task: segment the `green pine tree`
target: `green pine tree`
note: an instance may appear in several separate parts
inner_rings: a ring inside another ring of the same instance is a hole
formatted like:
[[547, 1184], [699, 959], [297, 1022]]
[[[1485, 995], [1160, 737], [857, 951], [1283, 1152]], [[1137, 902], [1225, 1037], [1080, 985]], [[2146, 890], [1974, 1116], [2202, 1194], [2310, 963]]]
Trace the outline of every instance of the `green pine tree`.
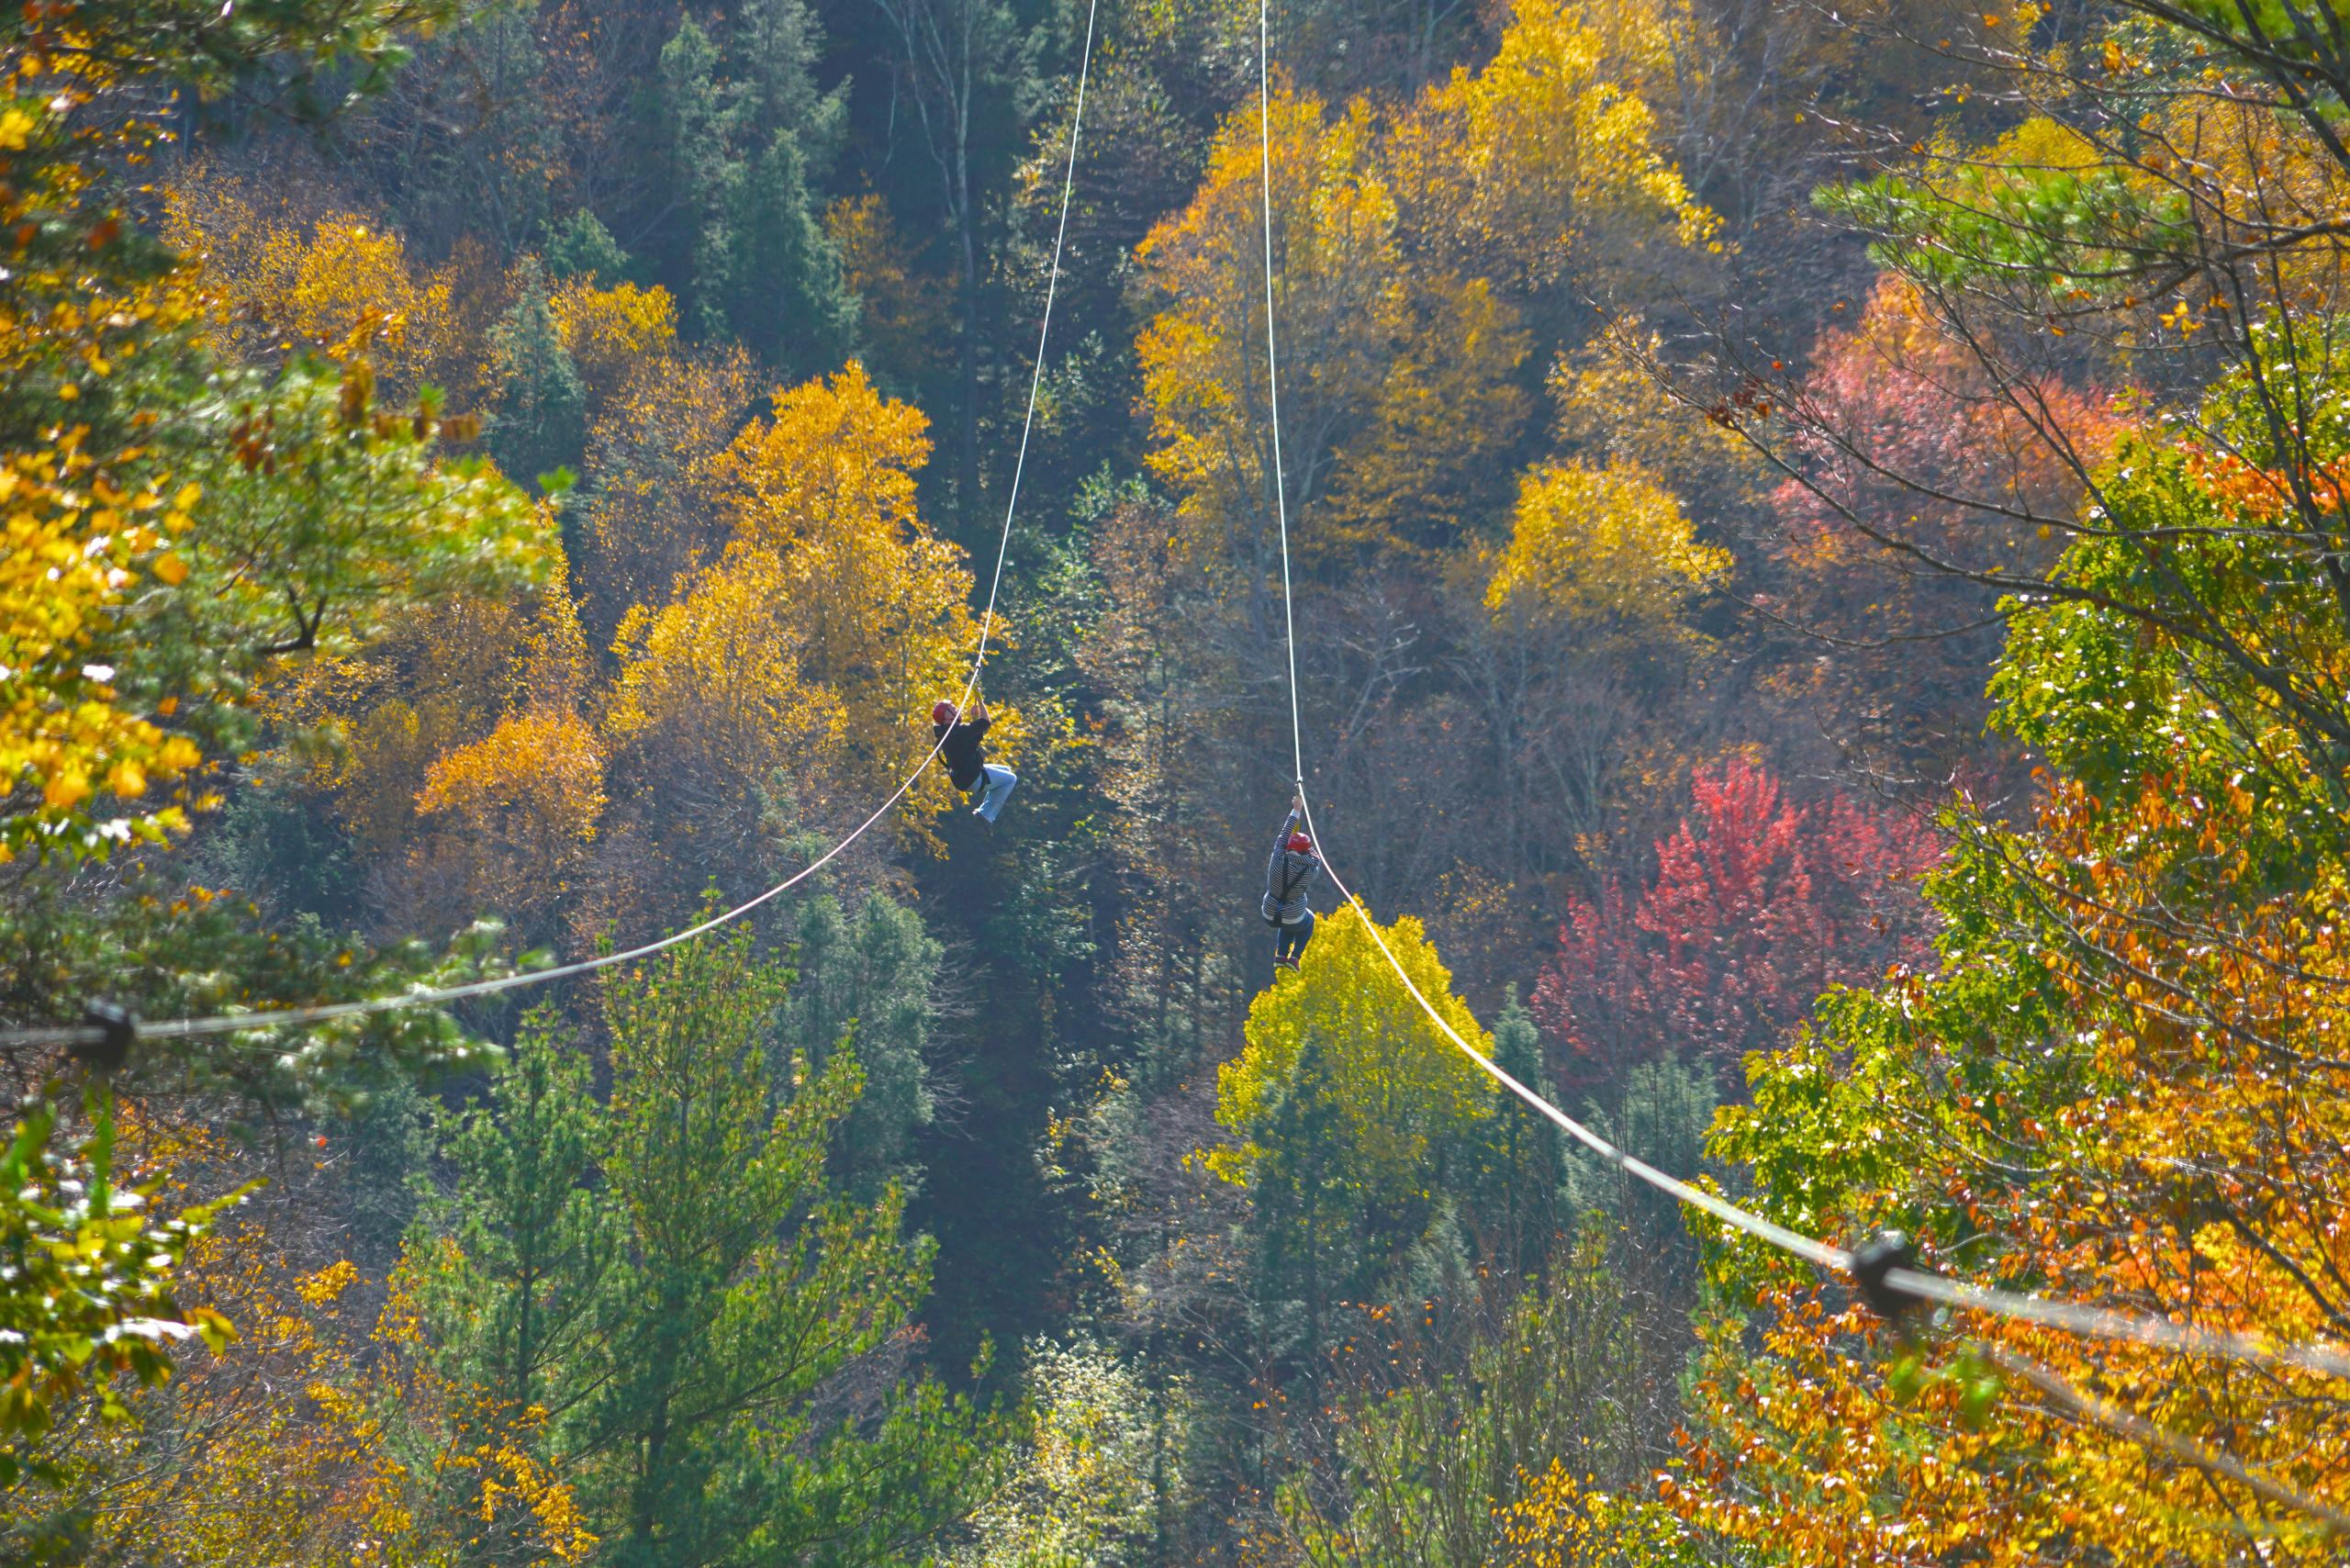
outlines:
[[610, 980], [604, 1003], [614, 1073], [603, 1175], [629, 1226], [633, 1274], [606, 1326], [611, 1378], [594, 1401], [596, 1481], [584, 1490], [614, 1562], [656, 1568], [744, 1561], [858, 1563], [904, 1561], [909, 1545], [967, 1506], [987, 1427], [930, 1380], [897, 1389], [870, 1429], [822, 1425], [811, 1400], [821, 1383], [899, 1334], [926, 1291], [931, 1246], [901, 1238], [903, 1195], [894, 1187], [862, 1204], [832, 1192], [824, 1171], [833, 1130], [854, 1110], [863, 1081], [854, 1053], [841, 1049], [819, 1070], [796, 1058], [784, 1083], [771, 1085], [765, 1043], [785, 993], [787, 969], [757, 960], [746, 933], [681, 946], [649, 973]]
[[409, 1178], [428, 1164], [432, 1150], [427, 1099], [408, 1078], [395, 1078], [369, 1089], [345, 1115], [327, 1124], [327, 1135], [338, 1152], [333, 1183], [347, 1220], [343, 1251], [369, 1273], [379, 1274], [393, 1261], [418, 1209], [418, 1193]]
[[[1583, 1119], [1627, 1151], [1662, 1170], [1690, 1173], [1705, 1168], [1707, 1134], [1718, 1101], [1712, 1074], [1666, 1055], [1637, 1065], [1627, 1076], [1615, 1109], [1587, 1103]], [[1625, 1235], [1634, 1289], [1653, 1302], [1689, 1300], [1698, 1277], [1698, 1246], [1680, 1201], [1594, 1158], [1572, 1159], [1566, 1191], [1577, 1207], [1600, 1213]]]
[[730, 147], [736, 114], [718, 84], [719, 50], [706, 31], [688, 17], [659, 54], [657, 104], [667, 143], [670, 179], [679, 205], [689, 216], [691, 240], [686, 248], [684, 288], [690, 327], [702, 337], [722, 337], [726, 330], [724, 311], [709, 282], [730, 274], [730, 239], [725, 218], [743, 172]]
[[494, 1471], [442, 1459], [509, 1444], [532, 1453], [560, 1478], [570, 1479], [580, 1459], [582, 1408], [609, 1371], [601, 1324], [625, 1283], [621, 1217], [598, 1188], [595, 1159], [603, 1124], [586, 1057], [543, 1006], [526, 1016], [514, 1049], [492, 1072], [486, 1098], [439, 1118], [442, 1147], [454, 1175], [453, 1189], [421, 1205], [394, 1284], [416, 1307], [420, 1353], [441, 1374], [448, 1400], [409, 1403], [383, 1412], [393, 1445], [408, 1455], [412, 1503], [420, 1518], [460, 1527], [472, 1546], [467, 1563], [532, 1561], [540, 1548], [529, 1511], [497, 1506]]
[[[1560, 1191], [1566, 1175], [1561, 1134], [1551, 1124], [1514, 1094], [1503, 1094], [1493, 1127], [1492, 1184], [1486, 1207], [1491, 1221], [1501, 1228], [1495, 1250], [1521, 1277], [1539, 1277], [1547, 1267], [1561, 1222]], [[1494, 1025], [1494, 1061], [1506, 1072], [1539, 1094], [1548, 1083], [1539, 1027], [1512, 984]]]
[[744, 0], [730, 50], [747, 130], [755, 140], [788, 132], [801, 147], [810, 180], [820, 179], [831, 167], [845, 129], [848, 84], [845, 79], [827, 93], [818, 93], [813, 75], [823, 46], [821, 28], [804, 0]]
[[815, 216], [800, 148], [789, 132], [778, 132], [762, 155], [742, 169], [732, 185], [720, 270], [710, 278], [719, 311], [734, 335], [774, 367], [795, 377], [835, 367], [845, 358], [854, 338], [859, 303], [844, 283], [837, 252]]
[[608, 287], [632, 277], [632, 260], [606, 227], [591, 210], [581, 208], [550, 230], [545, 247], [545, 264], [549, 274], [558, 282], [580, 276], [599, 286]]
[[542, 271], [535, 258], [525, 258], [520, 297], [493, 336], [501, 387], [487, 438], [492, 454], [504, 473], [521, 481], [536, 479], [579, 461], [586, 432], [586, 396], [583, 384], [555, 327]]
[[914, 912], [877, 892], [850, 918], [828, 894], [809, 901], [798, 927], [798, 980], [783, 1008], [776, 1037], [783, 1061], [797, 1054], [822, 1067], [842, 1040], [850, 1040], [865, 1075], [865, 1092], [835, 1137], [834, 1168], [845, 1188], [858, 1200], [872, 1200], [892, 1182], [907, 1182], [912, 1174], [909, 1149], [917, 1129], [929, 1125], [935, 1111], [926, 1067], [934, 986], [944, 953]]
[[[836, 367], [849, 350], [856, 318], [856, 299], [844, 284], [837, 254], [817, 218], [808, 167], [811, 144], [824, 151], [836, 142], [844, 111], [841, 95], [817, 95], [811, 79], [817, 33], [802, 7], [784, 0], [746, 9], [731, 62], [702, 27], [687, 18], [660, 55], [657, 99], [680, 203], [692, 214], [684, 292], [692, 330], [707, 338], [736, 337], [784, 375], [800, 375]], [[731, 63], [740, 79], [727, 84], [721, 73]]]
[[[1251, 1197], [1263, 1259], [1258, 1274], [1277, 1333], [1303, 1332], [1303, 1352], [1311, 1363], [1326, 1343], [1328, 1304], [1351, 1291], [1367, 1263], [1357, 1195], [1347, 1192], [1336, 1150], [1338, 1119], [1328, 1084], [1329, 1069], [1317, 1037], [1309, 1032], [1302, 1043], [1292, 1072], [1270, 1119]], [[1294, 1330], [1283, 1322], [1292, 1310], [1302, 1313], [1304, 1324]]]
[[424, 1208], [406, 1267], [447, 1371], [511, 1412], [540, 1406], [563, 1423], [601, 1375], [600, 1322], [621, 1276], [621, 1218], [594, 1184], [603, 1116], [591, 1091], [588, 1058], [558, 1027], [552, 1009], [540, 1008], [527, 1017], [512, 1052], [492, 1075], [487, 1100], [444, 1119], [443, 1146], [456, 1175], [452, 1193]]

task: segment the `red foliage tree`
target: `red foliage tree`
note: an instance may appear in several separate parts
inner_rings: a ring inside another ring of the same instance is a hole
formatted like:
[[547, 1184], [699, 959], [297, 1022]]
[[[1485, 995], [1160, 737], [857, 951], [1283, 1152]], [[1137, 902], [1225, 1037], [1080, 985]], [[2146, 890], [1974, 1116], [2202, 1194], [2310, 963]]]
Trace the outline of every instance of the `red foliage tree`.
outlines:
[[1855, 329], [1823, 333], [1810, 371], [1786, 412], [1787, 456], [1806, 477], [1785, 481], [1773, 496], [1784, 535], [1776, 583], [1763, 594], [1796, 623], [1844, 640], [1803, 666], [1841, 739], [1874, 749], [1960, 762], [1981, 746], [1985, 677], [2005, 634], [1993, 611], [1998, 594], [1964, 574], [2039, 575], [2053, 562], [2084, 493], [2081, 476], [2105, 461], [2124, 423], [2110, 398], [2050, 378], [1998, 383], [1953, 338], [1908, 285], [1889, 275], [1880, 282]]
[[1538, 980], [1532, 1003], [1538, 1019], [1558, 1042], [1561, 1083], [1583, 1091], [1614, 1081], [1639, 1060], [1667, 1053], [1713, 1065], [1729, 1093], [1740, 1083], [1744, 1055], [1774, 1045], [1829, 986], [1873, 981], [1889, 964], [1920, 962], [1927, 953], [1928, 913], [1915, 881], [1938, 856], [1930, 830], [1906, 815], [1873, 808], [1839, 794], [1807, 806], [1791, 803], [1768, 770], [1739, 757], [1695, 776], [1691, 811], [1674, 833], [1656, 845], [1656, 871], [1637, 902], [1613, 879], [1597, 901], [1577, 900], [1561, 927], [1559, 950]]

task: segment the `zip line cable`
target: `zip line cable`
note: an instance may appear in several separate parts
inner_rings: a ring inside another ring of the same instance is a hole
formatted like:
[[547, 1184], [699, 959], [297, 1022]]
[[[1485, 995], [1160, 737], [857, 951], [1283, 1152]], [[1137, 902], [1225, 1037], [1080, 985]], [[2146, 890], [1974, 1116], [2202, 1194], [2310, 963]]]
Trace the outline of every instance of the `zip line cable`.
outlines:
[[[901, 802], [944, 748], [944, 734], [884, 801], [837, 844], [802, 869], [737, 906], [670, 935], [626, 949], [558, 966], [449, 986], [299, 1008], [229, 1014], [174, 1021], [100, 1024], [0, 1030], [0, 1047], [87, 1047], [106, 1044], [129, 1026], [139, 1038], [190, 1038], [269, 1028], [289, 1028], [414, 1007], [437, 1006], [582, 975], [659, 954], [738, 920], [789, 890], [839, 857]], [[985, 665], [1031, 440], [1066, 237], [1099, 0], [1090, 0], [1072, 116], [1065, 177], [1031, 383], [978, 646], [957, 710], [968, 707]]]
[[[2350, 1377], [2350, 1353], [2321, 1346], [2269, 1344], [2254, 1336], [2177, 1324], [2165, 1319], [1988, 1289], [1895, 1264], [1873, 1275], [1884, 1288], [1902, 1296], [2072, 1332], [2090, 1338], [2232, 1360], [2274, 1370], [2296, 1369], [2337, 1377]], [[1829, 1271], [1861, 1279], [1867, 1271], [1855, 1252], [1805, 1236], [1649, 1165], [1560, 1110], [1468, 1042], [1435, 1008], [1401, 965], [1361, 900], [1342, 882], [1325, 857], [1324, 864], [1338, 891], [1361, 913], [1367, 930], [1411, 996], [1450, 1042], [1486, 1073], [1603, 1160], [1745, 1233]]]
[[[1872, 1296], [1897, 1296], [2065, 1330], [2089, 1338], [2221, 1358], [2276, 1370], [2291, 1369], [2350, 1379], [2350, 1352], [2320, 1345], [2273, 1345], [2255, 1336], [2177, 1324], [2165, 1318], [2030, 1296], [1956, 1282], [1905, 1266], [1888, 1257], [1873, 1258], [1802, 1234], [1647, 1164], [1563, 1112], [1471, 1044], [1434, 1006], [1401, 963], [1363, 902], [1332, 868], [1305, 790], [1284, 476], [1281, 468], [1274, 310], [1271, 182], [1270, 151], [1269, 0], [1259, 0], [1260, 189], [1264, 218], [1266, 342], [1277, 524], [1281, 554], [1283, 611], [1296, 793], [1309, 832], [1336, 890], [1361, 915], [1364, 927], [1402, 985], [1441, 1034], [1479, 1069], [1603, 1161], [1757, 1239], [1830, 1271], [1852, 1278]], [[2086, 1409], [2097, 1403], [2082, 1394]]]
[[1284, 638], [1291, 706], [1294, 788], [1310, 831], [1313, 827], [1310, 806], [1305, 801], [1290, 555], [1286, 520], [1285, 476], [1281, 443], [1278, 367], [1275, 342], [1274, 255], [1270, 142], [1269, 0], [1259, 0], [1260, 174], [1263, 218], [1264, 283], [1270, 420], [1272, 468], [1281, 552]]

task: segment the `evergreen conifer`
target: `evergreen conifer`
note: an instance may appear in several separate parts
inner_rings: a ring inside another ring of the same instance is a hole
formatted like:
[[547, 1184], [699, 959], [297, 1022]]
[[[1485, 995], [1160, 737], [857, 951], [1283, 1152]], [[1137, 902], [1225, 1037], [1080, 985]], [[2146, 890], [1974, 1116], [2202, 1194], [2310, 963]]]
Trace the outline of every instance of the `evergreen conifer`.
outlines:
[[548, 274], [557, 282], [580, 278], [607, 288], [631, 277], [632, 260], [595, 213], [582, 207], [550, 230], [545, 248], [545, 263]]
[[796, 1054], [771, 1074], [767, 1046], [791, 971], [757, 958], [745, 930], [677, 947], [649, 971], [609, 980], [602, 1008], [612, 1068], [609, 1103], [595, 1100], [588, 1056], [542, 1012], [492, 1080], [489, 1103], [452, 1124], [448, 1145], [457, 1185], [412, 1239], [408, 1271], [447, 1372], [508, 1412], [544, 1411], [521, 1424], [545, 1468], [569, 1484], [610, 1562], [655, 1568], [747, 1561], [891, 1564], [966, 1509], [1003, 1433], [930, 1378], [867, 1392], [860, 1420], [818, 1398], [841, 1372], [902, 1336], [927, 1288], [931, 1245], [901, 1237], [902, 1193], [886, 1182], [864, 1202], [836, 1195], [825, 1170], [834, 1134], [856, 1103], [864, 1079], [853, 1052], [838, 1048], [819, 1070]]
[[[1566, 1174], [1560, 1132], [1544, 1117], [1513, 1093], [1504, 1093], [1495, 1121], [1494, 1174], [1498, 1190], [1491, 1193], [1487, 1208], [1504, 1230], [1498, 1245], [1505, 1261], [1523, 1276], [1539, 1276], [1546, 1267], [1561, 1224], [1560, 1192]], [[1538, 1093], [1551, 1092], [1538, 1025], [1512, 984], [1495, 1023], [1494, 1059], [1502, 1070]]]
[[[837, 367], [851, 347], [858, 303], [845, 284], [836, 250], [817, 218], [809, 169], [811, 145], [824, 158], [837, 140], [845, 106], [839, 93], [819, 96], [812, 84], [815, 26], [796, 0], [771, 0], [747, 8], [734, 42], [742, 58], [730, 62], [708, 32], [688, 17], [661, 52], [658, 99], [681, 203], [693, 214], [684, 283], [692, 329], [706, 339], [737, 338], [779, 373], [799, 377]], [[721, 73], [731, 62], [741, 79], [724, 83]]]
[[930, 1124], [935, 1108], [927, 1071], [933, 991], [944, 953], [913, 911], [878, 892], [851, 918], [829, 894], [810, 901], [798, 926], [798, 980], [784, 1005], [776, 1038], [781, 1063], [795, 1053], [822, 1067], [843, 1041], [850, 1042], [864, 1073], [865, 1091], [835, 1137], [835, 1170], [851, 1194], [863, 1201], [877, 1197], [889, 1182], [911, 1178], [910, 1146], [916, 1130]]
[[602, 1358], [598, 1334], [621, 1262], [621, 1217], [595, 1183], [603, 1114], [592, 1094], [588, 1059], [561, 1030], [554, 1011], [542, 1007], [528, 1015], [509, 1057], [492, 1075], [487, 1100], [444, 1120], [443, 1144], [456, 1176], [452, 1193], [426, 1207], [411, 1246], [408, 1271], [449, 1372], [512, 1412], [541, 1406], [560, 1422], [599, 1380]]
[[586, 437], [586, 396], [584, 385], [555, 326], [542, 269], [535, 258], [525, 258], [519, 297], [495, 335], [500, 389], [487, 443], [501, 470], [518, 480], [531, 481], [578, 461]]

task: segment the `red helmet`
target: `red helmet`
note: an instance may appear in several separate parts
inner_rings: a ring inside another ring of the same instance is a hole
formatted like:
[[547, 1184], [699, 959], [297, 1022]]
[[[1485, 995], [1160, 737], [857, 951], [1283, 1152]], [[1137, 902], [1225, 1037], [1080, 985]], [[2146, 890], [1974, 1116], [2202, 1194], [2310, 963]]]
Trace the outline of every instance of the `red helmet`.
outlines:
[[1292, 833], [1285, 846], [1292, 852], [1310, 854], [1314, 851], [1314, 841], [1306, 832], [1301, 830]]
[[941, 700], [934, 704], [932, 711], [934, 724], [948, 724], [954, 722], [957, 716], [957, 705], [947, 700]]

